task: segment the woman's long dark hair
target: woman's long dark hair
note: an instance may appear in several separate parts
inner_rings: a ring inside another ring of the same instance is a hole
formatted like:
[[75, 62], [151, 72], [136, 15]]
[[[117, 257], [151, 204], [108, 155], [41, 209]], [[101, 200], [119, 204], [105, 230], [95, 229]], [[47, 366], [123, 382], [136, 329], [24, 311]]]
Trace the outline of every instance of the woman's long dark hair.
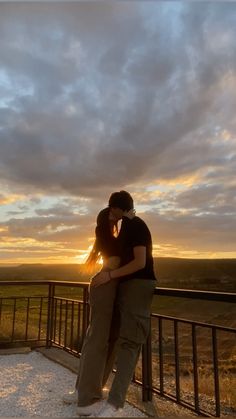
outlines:
[[86, 267], [92, 270], [95, 266], [99, 259], [101, 255], [106, 255], [109, 250], [109, 246], [111, 245], [112, 236], [110, 226], [109, 215], [110, 211], [109, 206], [98, 213], [97, 220], [97, 224], [95, 230], [95, 241], [92, 249], [86, 261]]

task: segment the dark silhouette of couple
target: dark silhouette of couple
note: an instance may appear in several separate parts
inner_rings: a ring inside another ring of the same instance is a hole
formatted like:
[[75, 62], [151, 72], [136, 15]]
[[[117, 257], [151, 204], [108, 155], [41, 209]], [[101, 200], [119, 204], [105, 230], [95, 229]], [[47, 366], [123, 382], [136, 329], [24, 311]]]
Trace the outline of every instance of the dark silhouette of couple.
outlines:
[[[146, 341], [150, 328], [150, 318], [151, 304], [156, 283], [153, 265], [151, 234], [145, 222], [135, 214], [133, 199], [129, 193], [125, 191], [113, 192], [109, 199], [108, 207], [98, 213], [95, 234], [95, 242], [87, 261], [88, 266], [94, 265], [101, 255], [104, 262], [102, 268], [91, 280], [89, 294], [90, 312], [90, 321], [82, 349], [79, 367], [79, 371], [74, 391], [65, 395], [64, 402], [78, 404], [77, 410], [78, 416], [118, 417], [124, 405], [128, 388], [133, 376], [142, 345]], [[116, 361], [116, 372], [109, 393], [105, 392], [104, 387]], [[118, 231], [118, 220], [122, 221]]]

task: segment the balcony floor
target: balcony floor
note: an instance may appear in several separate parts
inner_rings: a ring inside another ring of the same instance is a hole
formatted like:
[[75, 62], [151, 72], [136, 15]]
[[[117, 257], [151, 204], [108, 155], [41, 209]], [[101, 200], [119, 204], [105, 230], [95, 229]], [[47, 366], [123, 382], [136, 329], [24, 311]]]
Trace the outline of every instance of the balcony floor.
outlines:
[[[43, 348], [32, 351], [28, 348], [7, 349], [7, 350], [0, 349], [0, 418], [6, 417], [9, 419], [15, 417], [49, 417], [53, 418], [62, 417], [67, 418], [78, 417], [76, 414], [76, 405], [66, 406], [62, 401], [63, 394], [67, 391], [73, 389], [75, 382], [79, 363], [79, 359], [61, 349], [53, 347], [49, 349]], [[142, 395], [140, 386], [131, 384], [129, 388], [127, 400], [122, 416], [125, 417], [172, 417], [191, 418], [197, 415], [178, 405], [159, 396], [153, 396], [153, 402], [142, 402]], [[112, 383], [110, 379], [108, 386]]]
[[[28, 353], [0, 355], [0, 381], [1, 385], [0, 392], [0, 417], [31, 417], [35, 416], [42, 417], [78, 417], [76, 413], [76, 405], [67, 405], [63, 403], [62, 398], [64, 393], [74, 388], [76, 376], [73, 372], [59, 364], [48, 359], [39, 352], [33, 351]], [[145, 414], [128, 403], [126, 403], [122, 416], [127, 417], [145, 417]]]

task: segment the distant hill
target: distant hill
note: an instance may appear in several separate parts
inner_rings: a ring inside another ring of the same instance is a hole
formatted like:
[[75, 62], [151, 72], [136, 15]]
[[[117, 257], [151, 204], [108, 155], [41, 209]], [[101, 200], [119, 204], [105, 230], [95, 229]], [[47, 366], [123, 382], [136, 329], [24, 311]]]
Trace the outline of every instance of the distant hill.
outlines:
[[[158, 285], [162, 287], [167, 287], [210, 290], [215, 291], [236, 292], [236, 259], [193, 259], [171, 258], [154, 258], [155, 270], [158, 280]], [[54, 280], [77, 281], [88, 281], [91, 275], [85, 273], [83, 269], [83, 265], [75, 264], [55, 265], [33, 264], [24, 264], [12, 267], [0, 266], [0, 280]]]
[[88, 279], [88, 275], [86, 275], [81, 272], [81, 268], [79, 264], [55, 264], [50, 265], [44, 264], [22, 264], [22, 265], [11, 267], [0, 267], [0, 280], [54, 280], [77, 281], [83, 281]]
[[236, 292], [236, 259], [193, 259], [171, 258], [155, 258], [155, 270], [158, 280], [160, 286], [169, 287], [176, 287], [194, 289], [198, 289], [231, 292]]

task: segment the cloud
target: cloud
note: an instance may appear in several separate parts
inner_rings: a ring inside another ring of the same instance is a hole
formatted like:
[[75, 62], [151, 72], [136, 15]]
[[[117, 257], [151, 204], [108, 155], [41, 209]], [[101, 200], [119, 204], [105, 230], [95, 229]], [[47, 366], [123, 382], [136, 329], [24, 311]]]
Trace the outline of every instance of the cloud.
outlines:
[[[170, 244], [180, 249], [183, 257], [185, 252], [189, 251], [208, 255], [214, 253], [224, 255], [227, 257], [227, 253], [233, 254], [235, 252], [236, 244], [235, 236], [233, 228], [235, 229], [235, 216], [225, 219], [225, 217], [218, 214], [210, 216], [206, 214], [200, 217], [194, 216], [191, 214], [183, 214], [173, 211], [166, 215], [150, 214], [146, 213], [143, 218], [151, 227], [152, 234], [155, 239], [155, 244], [162, 246]], [[169, 256], [175, 256], [175, 254], [169, 252]]]
[[[30, 198], [43, 201], [28, 202], [28, 211], [17, 204], [8, 207], [8, 220], [3, 219], [11, 237], [31, 237], [36, 240], [75, 241], [77, 233], [86, 240], [86, 224], [105, 203], [113, 190], [128, 189], [142, 200], [155, 231], [155, 218], [150, 208], [160, 211], [161, 221], [169, 238], [169, 225], [180, 235], [182, 221], [188, 225], [191, 238], [183, 233], [183, 240], [196, 242], [200, 246], [200, 236], [197, 232], [197, 226], [208, 222], [211, 230], [211, 217], [205, 213], [209, 210], [222, 237], [228, 235], [221, 230], [221, 215], [227, 216], [232, 229], [234, 209], [236, 156], [235, 151], [236, 125], [235, 108], [236, 64], [235, 27], [236, 7], [234, 3], [210, 2], [70, 2], [0, 3], [0, 149], [0, 174], [2, 184], [9, 189], [9, 195], [29, 193]], [[72, 203], [73, 199], [87, 199], [78, 213]], [[149, 185], [165, 192], [158, 197], [150, 194]], [[58, 208], [48, 201], [60, 199]], [[214, 244], [213, 232], [208, 247]], [[170, 223], [168, 206], [173, 213]], [[69, 200], [62, 203], [61, 196]], [[48, 205], [41, 205], [46, 198]]]
[[[205, 5], [207, 15], [200, 9], [200, 5], [183, 5], [176, 13], [175, 20], [168, 15], [162, 2], [156, 6], [155, 30], [149, 31], [146, 24], [151, 17], [152, 8], [149, 4], [149, 14], [142, 15], [142, 8], [137, 4], [129, 7], [124, 4], [110, 6], [105, 10], [101, 5], [69, 4], [67, 8], [63, 5], [36, 4], [11, 6], [1, 5], [3, 10], [2, 19], [7, 19], [8, 27], [5, 21], [1, 45], [2, 67], [8, 75], [10, 87], [16, 86], [18, 94], [12, 89], [12, 108], [16, 107], [14, 123], [3, 127], [2, 162], [2, 175], [11, 181], [32, 185], [39, 189], [62, 190], [75, 194], [101, 184], [109, 186], [123, 184], [128, 181], [132, 182], [144, 176], [171, 176], [163, 171], [148, 170], [155, 165], [160, 167], [163, 153], [173, 146], [179, 153], [178, 163], [171, 162], [173, 167], [173, 177], [184, 164], [180, 143], [185, 139], [192, 151], [204, 155], [204, 150], [207, 146], [197, 133], [198, 127], [205, 124], [212, 111], [219, 94], [218, 85], [223, 76], [232, 71], [235, 57], [228, 54], [234, 40], [234, 27], [229, 31], [227, 49], [214, 49], [211, 40], [212, 32], [225, 31], [225, 26], [218, 21], [222, 15], [222, 7]], [[231, 19], [231, 12], [235, 10], [232, 5], [223, 7], [225, 24]], [[192, 142], [188, 137], [197, 134], [199, 141]], [[120, 37], [117, 36], [120, 23], [123, 28]], [[164, 30], [170, 22], [172, 30]], [[36, 12], [43, 18], [36, 21]], [[26, 17], [33, 20], [26, 26]], [[92, 27], [92, 36], [87, 30]], [[199, 165], [199, 160], [195, 159], [195, 165]], [[13, 42], [14, 35], [20, 36]]]

